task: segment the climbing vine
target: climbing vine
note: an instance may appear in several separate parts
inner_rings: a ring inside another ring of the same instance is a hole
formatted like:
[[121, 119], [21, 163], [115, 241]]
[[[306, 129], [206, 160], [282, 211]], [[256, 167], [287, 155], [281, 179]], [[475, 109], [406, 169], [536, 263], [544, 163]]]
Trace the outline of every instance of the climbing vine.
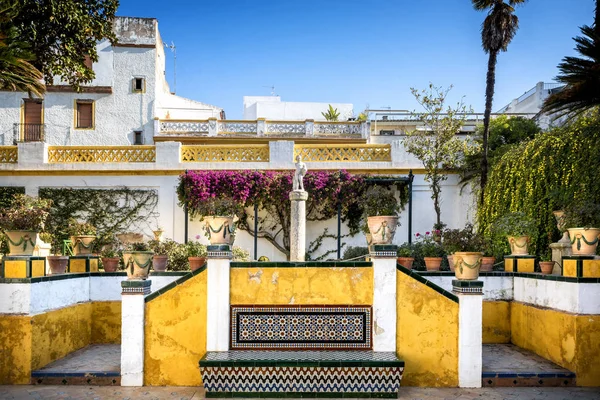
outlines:
[[552, 211], [566, 207], [567, 203], [589, 201], [600, 202], [600, 162], [600, 142], [598, 138], [600, 130], [600, 115], [596, 112], [580, 118], [571, 125], [553, 129], [548, 132], [538, 134], [533, 140], [515, 145], [496, 163], [491, 171], [485, 193], [484, 202], [478, 211], [478, 222], [485, 235], [490, 235], [494, 222], [500, 217], [510, 212], [521, 211], [536, 220], [537, 234], [532, 239], [539, 254], [547, 251], [548, 245], [560, 237]]
[[[0, 212], [5, 209], [8, 208], [12, 205], [15, 194], [25, 194], [25, 187], [10, 187], [0, 187]], [[6, 254], [8, 251], [8, 243], [4, 234], [0, 231], [0, 254]]]

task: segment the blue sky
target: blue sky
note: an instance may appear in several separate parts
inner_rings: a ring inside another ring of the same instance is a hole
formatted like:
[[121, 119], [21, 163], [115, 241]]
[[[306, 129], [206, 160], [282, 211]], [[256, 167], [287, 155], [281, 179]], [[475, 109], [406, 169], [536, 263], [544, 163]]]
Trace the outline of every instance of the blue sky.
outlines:
[[[478, 112], [483, 112], [487, 56], [481, 49], [480, 25], [486, 14], [473, 10], [470, 0], [386, 1], [325, 0], [183, 1], [122, 0], [117, 15], [158, 18], [162, 39], [169, 44], [172, 40], [177, 48], [177, 95], [223, 107], [229, 119], [242, 118], [242, 95], [269, 95], [271, 84], [284, 101], [304, 101], [353, 103], [357, 113], [368, 105], [372, 108], [387, 107], [413, 110], [417, 106], [410, 92], [410, 87], [425, 88], [430, 81], [437, 85], [455, 85], [449, 100], [455, 101], [461, 97]], [[520, 28], [508, 51], [499, 55], [494, 112], [534, 86], [539, 81], [551, 81], [557, 73], [557, 65], [564, 56], [574, 54], [572, 37], [579, 34], [579, 26], [592, 23], [594, 0], [530, 0], [517, 9]], [[168, 55], [167, 78], [173, 87], [172, 56]]]

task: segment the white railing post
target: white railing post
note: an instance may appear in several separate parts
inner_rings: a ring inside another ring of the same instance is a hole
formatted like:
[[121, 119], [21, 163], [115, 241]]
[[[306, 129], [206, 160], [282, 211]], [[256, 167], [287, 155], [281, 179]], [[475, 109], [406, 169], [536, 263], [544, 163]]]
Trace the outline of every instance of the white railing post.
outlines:
[[453, 280], [452, 284], [454, 293], [458, 296], [459, 300], [458, 364], [459, 382], [459, 387], [464, 388], [480, 388], [482, 384], [482, 319], [483, 281]]
[[121, 282], [122, 292], [122, 297], [121, 353], [121, 386], [143, 386], [144, 382], [144, 337], [145, 315], [145, 295], [149, 294], [151, 290], [151, 280], [127, 280]]
[[48, 144], [44, 142], [23, 142], [17, 144], [18, 152], [18, 160], [17, 164], [19, 168], [33, 168], [48, 163]]
[[165, 168], [173, 167], [177, 167], [181, 162], [181, 142], [158, 142], [155, 144], [156, 152], [156, 156], [155, 163], [157, 167], [159, 166]]
[[161, 127], [159, 118], [155, 117], [157, 118], [154, 118], [154, 135], [160, 135], [161, 131]]
[[264, 137], [267, 132], [267, 126], [265, 118], [258, 118], [256, 122], [257, 124], [257, 136], [262, 137], [263, 135]]
[[230, 264], [232, 257], [231, 247], [228, 245], [209, 245], [207, 248], [207, 337], [206, 347], [207, 351], [229, 351], [230, 304]]
[[372, 330], [373, 350], [377, 352], [396, 352], [396, 337], [397, 305], [396, 301], [397, 295], [396, 279], [397, 245], [372, 245], [369, 249], [371, 261], [373, 262], [374, 281], [373, 306], [373, 325]]
[[294, 169], [294, 141], [270, 141], [269, 144], [269, 169]]
[[370, 121], [360, 122], [360, 124], [361, 138], [366, 139], [370, 139]]
[[218, 134], [218, 127], [219, 121], [215, 118], [213, 117], [208, 119], [208, 125], [209, 123], [208, 132], [208, 136], [217, 136]]
[[312, 119], [309, 119], [305, 120], [305, 136], [308, 137], [313, 137], [314, 135], [314, 120]]

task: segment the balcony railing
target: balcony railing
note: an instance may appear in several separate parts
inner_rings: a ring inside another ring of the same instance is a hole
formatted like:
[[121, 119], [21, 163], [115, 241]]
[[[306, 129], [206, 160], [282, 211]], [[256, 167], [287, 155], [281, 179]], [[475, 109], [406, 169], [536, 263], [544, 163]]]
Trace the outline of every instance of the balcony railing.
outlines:
[[367, 124], [354, 121], [331, 122], [307, 120], [303, 121], [282, 121], [261, 119], [257, 120], [223, 120], [209, 119], [207, 120], [163, 120], [157, 121], [156, 130], [158, 136], [178, 135], [185, 136], [198, 136], [259, 137], [263, 136], [270, 137], [322, 137], [333, 138], [338, 137], [346, 139], [359, 139], [368, 137], [368, 129]]
[[50, 146], [48, 149], [48, 163], [127, 163], [150, 162], [155, 162], [156, 154], [155, 146]]
[[268, 144], [262, 145], [205, 145], [181, 146], [181, 156], [182, 162], [268, 162], [270, 158], [270, 153]]
[[13, 130], [14, 134], [15, 142], [45, 142], [45, 124], [15, 123]]
[[294, 158], [299, 155], [303, 161], [310, 162], [372, 162], [376, 161], [381, 162], [391, 162], [391, 146], [388, 144], [371, 144], [349, 145], [316, 145], [300, 144], [294, 146]]

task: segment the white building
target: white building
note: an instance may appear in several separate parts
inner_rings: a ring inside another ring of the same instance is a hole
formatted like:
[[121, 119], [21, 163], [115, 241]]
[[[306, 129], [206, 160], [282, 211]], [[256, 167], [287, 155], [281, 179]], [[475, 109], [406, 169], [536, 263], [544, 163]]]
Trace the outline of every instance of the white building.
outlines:
[[153, 143], [155, 118], [172, 119], [195, 119], [220, 118], [223, 112], [220, 108], [186, 99], [171, 94], [165, 76], [165, 54], [156, 19], [144, 18], [116, 17], [113, 27], [119, 42], [113, 46], [107, 39], [97, 44], [98, 62], [89, 65], [95, 72], [95, 79], [78, 91], [56, 78], [55, 84], [47, 87], [47, 92], [43, 99], [30, 99], [25, 92], [0, 92], [0, 144], [9, 145], [15, 142], [42, 141], [52, 145], [121, 145]]
[[248, 120], [255, 120], [262, 118], [273, 120], [295, 120], [300, 121], [307, 120], [324, 121], [326, 120], [322, 113], [326, 113], [330, 105], [340, 113], [339, 121], [346, 121], [353, 116], [353, 105], [346, 103], [328, 103], [306, 102], [282, 102], [280, 96], [243, 96], [243, 119]]
[[560, 125], [563, 121], [563, 119], [555, 120], [552, 115], [540, 114], [544, 102], [550, 95], [559, 91], [563, 88], [563, 84], [538, 82], [535, 87], [532, 88], [519, 97], [514, 99], [507, 105], [501, 108], [498, 113], [504, 114], [521, 113], [534, 114], [539, 126], [544, 130], [553, 125]]

